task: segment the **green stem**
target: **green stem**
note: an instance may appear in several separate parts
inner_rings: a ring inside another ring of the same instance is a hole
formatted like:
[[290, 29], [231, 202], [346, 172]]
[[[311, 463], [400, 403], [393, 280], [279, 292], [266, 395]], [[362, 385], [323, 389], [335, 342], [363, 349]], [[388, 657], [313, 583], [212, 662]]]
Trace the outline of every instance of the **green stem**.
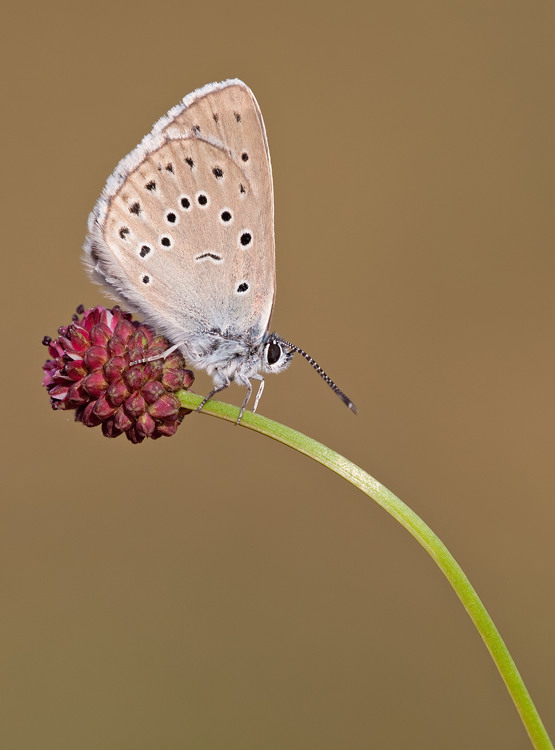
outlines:
[[[502, 638], [483, 604], [462, 569], [445, 546], [424, 521], [395, 495], [367, 473], [333, 450], [295, 430], [246, 410], [240, 425], [258, 432], [274, 439], [306, 455], [325, 466], [344, 478], [370, 497], [405, 527], [433, 558], [452, 586], [470, 616], [487, 647], [502, 677], [520, 715], [534, 747], [540, 750], [554, 749], [535, 706], [517, 668]], [[212, 400], [204, 406], [202, 412], [235, 423], [240, 410], [231, 405]], [[178, 394], [183, 407], [194, 409], [200, 405], [201, 397], [181, 390]]]

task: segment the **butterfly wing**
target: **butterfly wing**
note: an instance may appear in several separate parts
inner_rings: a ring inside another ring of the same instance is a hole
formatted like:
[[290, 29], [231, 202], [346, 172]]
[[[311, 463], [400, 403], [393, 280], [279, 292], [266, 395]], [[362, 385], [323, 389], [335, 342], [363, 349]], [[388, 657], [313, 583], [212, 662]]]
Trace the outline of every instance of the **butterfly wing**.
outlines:
[[89, 234], [85, 246], [87, 264], [95, 280], [100, 281], [116, 299], [121, 300], [176, 343], [214, 329], [228, 336], [247, 335], [256, 341], [267, 329], [275, 295], [275, 270], [272, 173], [263, 119], [252, 91], [238, 79], [203, 87], [185, 98], [154, 126], [153, 131], [120, 163], [109, 180], [89, 219]]

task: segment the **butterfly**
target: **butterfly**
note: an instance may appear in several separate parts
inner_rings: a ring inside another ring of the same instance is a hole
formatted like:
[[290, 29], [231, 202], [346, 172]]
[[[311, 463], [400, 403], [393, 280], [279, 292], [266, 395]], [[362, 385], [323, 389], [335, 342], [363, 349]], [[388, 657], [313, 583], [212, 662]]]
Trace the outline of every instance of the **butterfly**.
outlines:
[[88, 234], [84, 247], [86, 264], [92, 278], [104, 286], [109, 295], [143, 317], [146, 322], [169, 339], [173, 346], [163, 356], [179, 347], [191, 367], [205, 370], [213, 381], [213, 388], [199, 407], [234, 382], [248, 389], [238, 418], [239, 423], [252, 393], [251, 379], [261, 381], [252, 411], [256, 411], [264, 386], [263, 373], [278, 373], [288, 367], [295, 352], [303, 356], [354, 413], [356, 407], [307, 353], [268, 329], [276, 291], [273, 184], [269, 149], [261, 111], [251, 90], [240, 80], [234, 79], [209, 84], [191, 93], [156, 123], [149, 135], [117, 165], [89, 217]]

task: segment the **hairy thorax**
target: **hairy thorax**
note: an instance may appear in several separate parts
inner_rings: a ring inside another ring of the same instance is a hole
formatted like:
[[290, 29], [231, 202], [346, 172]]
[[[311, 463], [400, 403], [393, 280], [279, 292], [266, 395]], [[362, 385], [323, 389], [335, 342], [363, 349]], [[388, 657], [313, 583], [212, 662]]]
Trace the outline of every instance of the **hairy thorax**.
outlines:
[[228, 335], [213, 331], [202, 334], [197, 334], [181, 348], [192, 367], [204, 369], [213, 380], [215, 387], [227, 385], [232, 382], [245, 385], [249, 378], [256, 377], [263, 368], [262, 355], [264, 344], [264, 339], [255, 341], [247, 334]]

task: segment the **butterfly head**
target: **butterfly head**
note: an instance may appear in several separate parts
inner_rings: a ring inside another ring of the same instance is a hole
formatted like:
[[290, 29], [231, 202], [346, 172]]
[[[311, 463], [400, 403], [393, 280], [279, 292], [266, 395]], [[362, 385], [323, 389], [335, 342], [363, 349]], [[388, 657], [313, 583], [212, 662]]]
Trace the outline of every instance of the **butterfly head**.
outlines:
[[276, 334], [270, 334], [263, 345], [262, 352], [262, 368], [265, 372], [274, 373], [279, 373], [286, 369], [289, 365], [295, 350], [285, 342]]

